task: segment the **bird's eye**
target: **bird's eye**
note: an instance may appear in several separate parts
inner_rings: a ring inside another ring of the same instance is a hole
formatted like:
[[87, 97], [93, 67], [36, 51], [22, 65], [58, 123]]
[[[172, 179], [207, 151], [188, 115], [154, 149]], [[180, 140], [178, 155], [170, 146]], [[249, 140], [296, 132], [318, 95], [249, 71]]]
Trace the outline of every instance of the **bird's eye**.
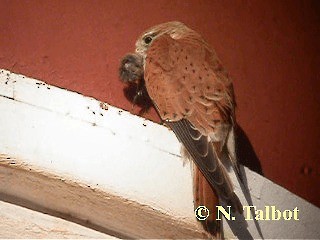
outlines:
[[147, 36], [144, 38], [144, 42], [147, 44], [148, 44], [152, 41], [152, 37], [151, 36]]

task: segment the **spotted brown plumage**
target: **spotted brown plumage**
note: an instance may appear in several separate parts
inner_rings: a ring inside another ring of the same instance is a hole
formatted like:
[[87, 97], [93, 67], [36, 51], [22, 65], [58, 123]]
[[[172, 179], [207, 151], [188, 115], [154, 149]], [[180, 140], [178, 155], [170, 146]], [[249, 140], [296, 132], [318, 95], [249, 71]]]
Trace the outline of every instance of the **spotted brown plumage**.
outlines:
[[[233, 211], [242, 212], [242, 205], [233, 190], [233, 186], [226, 170], [221, 161], [222, 155], [228, 155], [235, 169], [239, 174], [234, 148], [234, 137], [233, 130], [235, 122], [235, 103], [232, 82], [212, 48], [207, 44], [199, 34], [180, 22], [169, 22], [152, 27], [143, 33], [136, 43], [136, 53], [143, 57], [144, 75], [146, 89], [156, 108], [161, 118], [174, 132], [195, 164], [194, 173], [194, 189], [195, 207], [202, 204], [207, 206], [212, 212], [216, 212], [215, 208], [218, 203], [218, 198], [232, 207]], [[214, 214], [203, 223], [205, 230], [216, 236], [220, 232], [219, 227]]]

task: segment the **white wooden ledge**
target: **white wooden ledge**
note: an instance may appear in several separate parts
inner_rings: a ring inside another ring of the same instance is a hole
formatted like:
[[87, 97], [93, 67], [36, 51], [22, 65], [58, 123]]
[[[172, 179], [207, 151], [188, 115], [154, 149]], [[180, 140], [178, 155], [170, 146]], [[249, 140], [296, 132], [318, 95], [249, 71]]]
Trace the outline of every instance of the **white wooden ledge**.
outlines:
[[31, 210], [20, 206], [5, 202], [0, 201], [0, 238], [21, 238], [21, 237], [30, 239], [49, 238], [56, 238], [63, 239], [67, 238], [78, 239], [87, 239], [91, 238], [98, 239], [115, 238], [109, 235], [87, 228], [75, 223], [56, 217], [36, 211]]
[[[191, 174], [189, 166], [184, 166], [180, 157], [179, 144], [173, 133], [165, 127], [88, 97], [52, 86], [40, 81], [11, 73], [5, 70], [0, 70], [0, 200], [22, 206], [32, 210], [47, 213], [117, 237], [152, 238], [200, 238], [205, 236], [194, 216], [193, 207]], [[320, 234], [320, 209], [244, 167], [248, 183], [248, 187], [254, 205], [261, 209], [272, 204], [281, 210], [299, 208], [299, 221], [257, 221], [264, 238], [318, 238]], [[257, 222], [247, 221], [248, 226], [237, 222], [224, 223], [225, 237], [234, 237], [245, 238], [249, 236], [259, 238]], [[236, 184], [236, 191], [244, 205], [248, 205], [240, 187]], [[15, 237], [8, 231], [4, 232], [9, 236], [4, 236], [1, 222], [2, 212], [0, 212], [0, 237]], [[13, 213], [19, 215], [19, 210]]]

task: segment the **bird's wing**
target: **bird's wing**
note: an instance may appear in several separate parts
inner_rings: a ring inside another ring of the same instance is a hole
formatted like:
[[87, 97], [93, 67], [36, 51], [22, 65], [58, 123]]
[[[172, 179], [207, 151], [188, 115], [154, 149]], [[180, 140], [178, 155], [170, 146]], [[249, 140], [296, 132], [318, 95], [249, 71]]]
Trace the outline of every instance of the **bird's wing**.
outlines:
[[[148, 91], [159, 108], [162, 119], [176, 120], [188, 117], [192, 123], [200, 129], [205, 127], [207, 135], [219, 122], [231, 123], [234, 116], [234, 110], [235, 104], [232, 83], [215, 54], [202, 39], [197, 39], [197, 35], [178, 39], [173, 39], [168, 33], [156, 38], [148, 50], [145, 62], [145, 78]], [[196, 124], [197, 120], [203, 123]]]
[[[231, 181], [224, 167], [220, 162], [212, 146], [211, 141], [212, 137], [218, 137], [223, 127], [232, 124], [234, 104], [232, 85], [215, 54], [197, 34], [193, 33], [175, 40], [170, 35], [165, 34], [154, 40], [147, 53], [145, 64], [145, 78], [147, 90], [157, 109], [161, 117], [172, 129], [180, 140], [185, 146], [197, 165], [201, 171], [218, 193], [220, 197], [228, 203], [239, 201], [233, 191]], [[231, 205], [238, 206], [238, 202]]]
[[224, 167], [221, 163], [213, 149], [211, 142], [208, 141], [208, 137], [204, 136], [197, 130], [192, 126], [188, 120], [183, 119], [178, 121], [172, 122], [166, 122], [172, 130], [173, 130], [180, 141], [186, 148], [197, 166], [203, 174], [210, 184], [218, 193], [219, 197], [225, 201], [229, 205], [231, 205], [233, 210], [237, 211], [242, 212], [241, 208], [241, 204], [238, 198], [235, 194], [233, 190], [232, 184], [227, 172]]

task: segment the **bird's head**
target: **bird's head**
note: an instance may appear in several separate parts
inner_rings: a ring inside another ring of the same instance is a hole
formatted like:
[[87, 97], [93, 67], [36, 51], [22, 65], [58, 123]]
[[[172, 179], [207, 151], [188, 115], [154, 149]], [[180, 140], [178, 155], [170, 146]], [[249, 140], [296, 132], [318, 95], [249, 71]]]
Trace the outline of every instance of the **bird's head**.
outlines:
[[175, 22], [170, 22], [164, 23], [154, 26], [147, 30], [140, 36], [136, 42], [136, 53], [141, 54], [145, 60], [148, 48], [152, 45], [153, 41], [159, 37], [164, 34], [168, 34], [173, 38], [177, 38], [187, 30], [188, 28], [186, 25], [180, 22], [174, 21]]

